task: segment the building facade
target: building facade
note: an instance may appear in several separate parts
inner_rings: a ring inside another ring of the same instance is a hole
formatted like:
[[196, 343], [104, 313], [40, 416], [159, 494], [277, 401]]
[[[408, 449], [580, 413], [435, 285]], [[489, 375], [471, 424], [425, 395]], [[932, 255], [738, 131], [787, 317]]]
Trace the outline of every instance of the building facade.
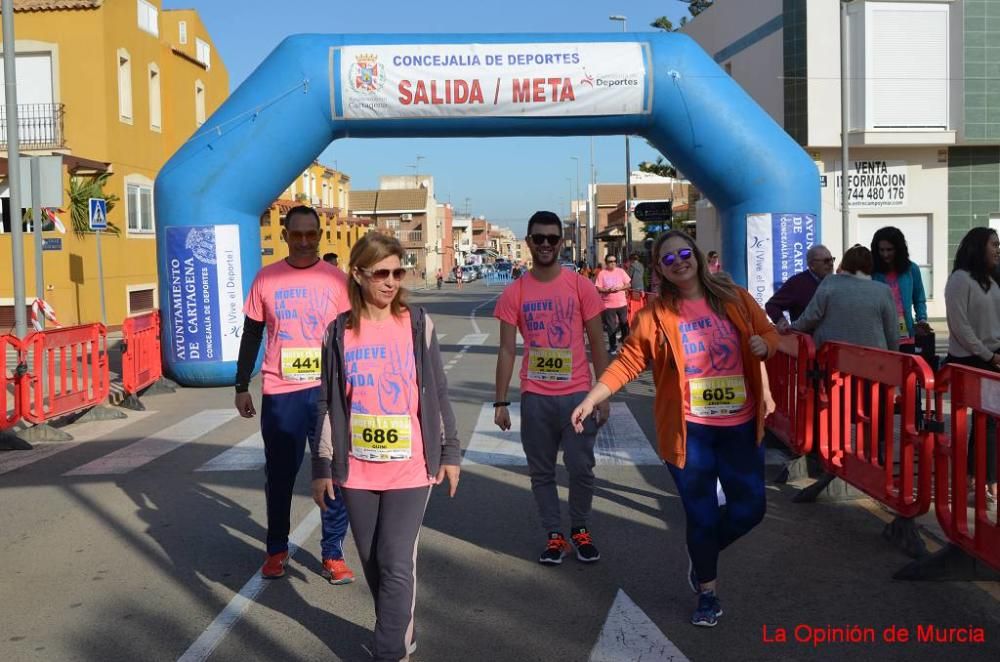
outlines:
[[[129, 315], [153, 309], [158, 304], [153, 183], [161, 166], [186, 139], [203, 128], [205, 121], [229, 94], [228, 73], [195, 10], [162, 10], [160, 0], [14, 0], [15, 51], [17, 60], [18, 122], [21, 154], [62, 156], [62, 202], [54, 212], [66, 229], [65, 233], [45, 224], [43, 261], [45, 298], [63, 325], [101, 321], [95, 235], [87, 229], [86, 203], [80, 197], [93, 194], [95, 182], [104, 186], [96, 191], [110, 199], [108, 219], [113, 231], [103, 233], [102, 250], [107, 323], [114, 327]], [[0, 156], [3, 160], [4, 221], [0, 238], [0, 329], [6, 333], [14, 319], [11, 273], [11, 223], [20, 215], [10, 210], [6, 169], [7, 119], [0, 116]], [[24, 239], [27, 304], [35, 299], [34, 241], [28, 234]], [[30, 197], [22, 194], [22, 205], [30, 207]]]
[[[822, 240], [836, 256], [853, 243], [868, 245], [878, 227], [898, 226], [906, 236], [911, 259], [921, 267], [931, 317], [944, 317], [943, 290], [958, 243], [971, 226], [1000, 226], [1000, 77], [996, 62], [1000, 49], [1000, 0], [934, 0], [928, 1], [854, 0], [847, 7], [847, 72], [840, 69], [839, 0], [718, 0], [684, 29], [814, 158], [821, 192], [820, 224]], [[846, 226], [841, 212], [841, 74], [847, 77], [849, 167], [847, 171], [851, 199]], [[717, 233], [710, 203], [699, 204], [699, 236]]]

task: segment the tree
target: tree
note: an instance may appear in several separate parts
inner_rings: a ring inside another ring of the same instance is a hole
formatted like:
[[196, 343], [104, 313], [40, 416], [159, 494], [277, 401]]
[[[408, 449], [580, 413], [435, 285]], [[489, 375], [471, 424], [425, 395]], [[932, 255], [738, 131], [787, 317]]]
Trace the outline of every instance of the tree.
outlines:
[[[106, 211], [110, 214], [119, 200], [118, 196], [104, 193], [103, 188], [112, 174], [106, 172], [93, 177], [83, 177], [75, 176], [70, 178], [70, 187], [68, 191], [73, 230], [75, 234], [79, 236], [91, 232], [89, 226], [89, 198], [103, 198], [106, 202]], [[116, 235], [120, 234], [120, 229], [109, 221], [106, 233]]]
[[685, 16], [681, 18], [677, 26], [674, 26], [673, 22], [666, 16], [661, 16], [652, 22], [649, 27], [651, 27], [670, 32], [677, 31], [684, 27], [688, 22], [688, 18]]
[[676, 168], [668, 162], [662, 156], [658, 156], [654, 163], [644, 161], [639, 164], [640, 171], [654, 174], [664, 177], [678, 178], [678, 174]]
[[688, 10], [693, 17], [697, 16], [714, 4], [714, 0], [678, 0], [689, 5]]

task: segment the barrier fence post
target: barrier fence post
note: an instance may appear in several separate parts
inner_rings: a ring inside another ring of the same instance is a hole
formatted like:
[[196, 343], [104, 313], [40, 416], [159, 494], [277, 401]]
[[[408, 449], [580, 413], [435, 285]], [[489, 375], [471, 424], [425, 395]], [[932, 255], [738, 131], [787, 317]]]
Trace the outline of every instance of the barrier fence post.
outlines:
[[12, 429], [21, 419], [21, 382], [26, 371], [21, 341], [14, 335], [1, 335], [0, 340], [0, 349], [4, 357], [4, 367], [0, 377], [0, 449], [9, 450], [31, 450], [31, 444], [19, 437]]
[[[120, 406], [135, 410], [145, 410], [144, 406], [138, 398], [140, 391], [152, 387], [162, 379], [162, 370], [160, 337], [160, 321], [159, 310], [128, 318], [123, 322], [123, 336], [121, 348], [122, 356], [122, 381], [126, 396]], [[173, 392], [172, 388], [163, 385], [165, 392]]]
[[785, 466], [774, 482], [783, 483], [809, 477], [809, 457], [813, 450], [816, 427], [815, 346], [810, 335], [797, 332], [791, 332], [780, 337], [778, 352], [765, 363], [775, 410], [766, 420], [766, 427], [773, 436], [784, 444], [794, 456]]

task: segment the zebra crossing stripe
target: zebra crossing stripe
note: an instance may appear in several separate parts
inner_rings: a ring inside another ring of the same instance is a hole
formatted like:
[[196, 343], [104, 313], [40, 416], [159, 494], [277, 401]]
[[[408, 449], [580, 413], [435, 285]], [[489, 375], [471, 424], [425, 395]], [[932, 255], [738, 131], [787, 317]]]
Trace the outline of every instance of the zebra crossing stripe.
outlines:
[[249, 471], [261, 469], [265, 464], [265, 456], [262, 435], [259, 431], [197, 468], [195, 472], [236, 471]]
[[0, 475], [10, 472], [61, 452], [78, 446], [81, 442], [70, 442], [66, 443], [48, 443], [27, 451], [13, 451], [0, 454]]
[[[626, 404], [621, 402], [611, 402], [609, 421], [599, 429], [595, 447], [595, 457], [597, 465], [658, 465], [663, 464]], [[463, 464], [474, 464], [494, 466], [527, 466], [520, 439], [520, 404], [515, 402], [509, 407], [511, 430], [500, 431], [494, 423], [494, 409], [490, 403], [484, 403], [463, 459]]]
[[237, 412], [231, 408], [204, 410], [174, 425], [164, 429], [158, 433], [140, 440], [63, 474], [68, 476], [91, 475], [124, 474], [144, 465], [180, 447], [185, 444], [209, 433], [237, 416]]

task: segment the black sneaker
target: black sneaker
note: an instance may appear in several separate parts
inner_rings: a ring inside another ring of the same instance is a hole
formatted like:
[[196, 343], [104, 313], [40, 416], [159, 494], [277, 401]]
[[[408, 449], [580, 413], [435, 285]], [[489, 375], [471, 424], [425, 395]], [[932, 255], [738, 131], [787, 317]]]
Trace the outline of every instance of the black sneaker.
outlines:
[[578, 559], [583, 562], [590, 563], [600, 560], [600, 554], [593, 542], [590, 534], [586, 527], [574, 527], [571, 531], [571, 538], [576, 549], [576, 555]]
[[715, 627], [718, 623], [718, 618], [724, 614], [719, 600], [714, 591], [707, 590], [699, 593], [697, 607], [691, 618], [691, 623], [696, 626], [705, 627]]
[[559, 565], [570, 549], [570, 546], [561, 532], [550, 532], [548, 542], [546, 548], [537, 560], [542, 564]]

